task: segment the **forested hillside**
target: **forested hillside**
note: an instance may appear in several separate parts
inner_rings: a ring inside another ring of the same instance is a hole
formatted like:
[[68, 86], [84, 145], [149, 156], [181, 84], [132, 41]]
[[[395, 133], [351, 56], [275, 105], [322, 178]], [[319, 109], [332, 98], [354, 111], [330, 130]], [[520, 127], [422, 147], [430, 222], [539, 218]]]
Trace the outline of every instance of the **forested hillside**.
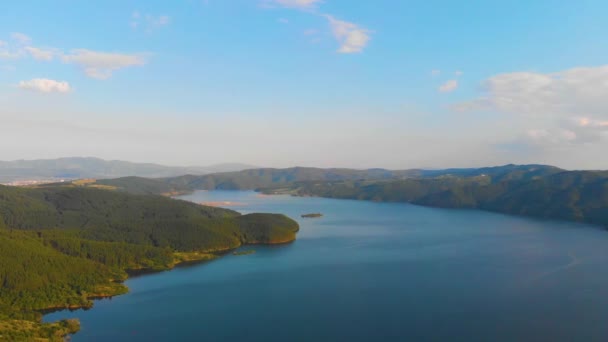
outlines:
[[257, 214], [241, 215], [234, 211], [204, 206], [154, 195], [133, 195], [128, 193], [69, 185], [50, 185], [34, 188], [20, 188], [0, 186], [0, 284], [2, 288], [0, 295], [0, 330], [0, 340], [9, 335], [11, 340], [28, 339], [38, 336], [55, 339], [68, 329], [75, 329], [75, 325], [68, 322], [56, 325], [33, 325], [29, 322], [39, 322], [41, 309], [88, 307], [92, 305], [90, 298], [110, 296], [125, 293], [127, 289], [121, 283], [129, 271], [152, 270], [166, 270], [183, 261], [206, 260], [214, 258], [214, 253], [236, 248], [243, 244], [258, 243], [284, 243], [294, 240], [298, 227], [297, 223], [283, 215], [269, 214]]
[[364, 181], [362, 180], [373, 181], [434, 178], [447, 176], [458, 177], [472, 177], [479, 176], [488, 177], [494, 182], [508, 180], [523, 180], [555, 174], [564, 170], [550, 166], [540, 165], [506, 165], [497, 167], [435, 170], [423, 170], [419, 169], [403, 170], [369, 169], [364, 170], [348, 169], [329, 169], [298, 167], [283, 169], [253, 169], [236, 172], [218, 173], [199, 176], [187, 175], [176, 177], [151, 179], [136, 177], [129, 177], [113, 179], [98, 180], [95, 184], [114, 187], [119, 190], [137, 194], [161, 194], [182, 193], [197, 190], [212, 190], [216, 189], [229, 190], [253, 190], [261, 188], [284, 186], [302, 182], [313, 182]]
[[98, 184], [115, 187], [119, 190], [136, 193], [178, 193], [201, 189], [258, 190], [268, 193], [285, 193], [303, 196], [314, 196], [382, 201], [407, 202], [429, 206], [453, 208], [474, 208], [511, 214], [577, 221], [608, 225], [608, 203], [606, 191], [608, 172], [596, 171], [566, 171], [555, 167], [543, 165], [506, 165], [495, 167], [433, 170], [415, 170], [393, 171], [378, 169], [363, 170], [302, 168], [249, 170], [238, 172], [156, 179], [133, 178], [98, 181]]
[[608, 172], [596, 171], [566, 171], [555, 167], [543, 165], [505, 165], [496, 167], [432, 170], [415, 170], [393, 171], [378, 169], [363, 170], [302, 168], [249, 170], [238, 172], [156, 179], [131, 178], [99, 181], [100, 185], [113, 186], [122, 191], [138, 193], [160, 193], [185, 192], [201, 189], [256, 190], [268, 193], [283, 193], [302, 196], [312, 196], [412, 203], [421, 205], [451, 208], [474, 208], [511, 214], [578, 221], [604, 225], [608, 225], [608, 202], [606, 188]]
[[486, 210], [510, 214], [556, 219], [570, 220], [608, 226], [608, 171], [566, 171], [539, 175], [537, 169], [532, 169], [528, 172], [514, 171], [516, 175], [502, 172], [493, 177], [488, 174], [467, 177], [451, 176], [443, 176], [432, 178], [414, 178], [402, 180], [374, 181], [304, 182], [294, 183], [288, 186], [260, 189], [267, 193], [285, 193], [302, 196], [318, 196], [322, 197], [410, 203], [428, 206], [451, 208], [469, 208]]

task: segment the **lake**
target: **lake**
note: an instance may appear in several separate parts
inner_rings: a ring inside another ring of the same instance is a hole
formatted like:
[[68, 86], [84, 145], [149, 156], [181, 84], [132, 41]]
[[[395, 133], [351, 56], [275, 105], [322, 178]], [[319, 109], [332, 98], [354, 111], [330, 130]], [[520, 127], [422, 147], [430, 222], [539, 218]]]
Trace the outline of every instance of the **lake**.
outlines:
[[[608, 231], [582, 224], [536, 220], [477, 211], [437, 209], [404, 204], [280, 196], [263, 196], [253, 192], [233, 191], [200, 191], [180, 198], [197, 202], [233, 202], [230, 208], [243, 213], [256, 212], [283, 213], [297, 220], [301, 227], [296, 243], [278, 246], [245, 246], [242, 250], [255, 249], [255, 254], [228, 255], [211, 262], [129, 279], [126, 283], [132, 292], [112, 299], [96, 301], [94, 308], [87, 311], [64, 311], [45, 315], [45, 321], [78, 317], [83, 329], [73, 337], [73, 341], [210, 341], [224, 340], [271, 341], [377, 341], [382, 339], [452, 341], [537, 341], [608, 340], [608, 273], [603, 270], [608, 264]], [[301, 213], [324, 213], [322, 218], [300, 218]]]

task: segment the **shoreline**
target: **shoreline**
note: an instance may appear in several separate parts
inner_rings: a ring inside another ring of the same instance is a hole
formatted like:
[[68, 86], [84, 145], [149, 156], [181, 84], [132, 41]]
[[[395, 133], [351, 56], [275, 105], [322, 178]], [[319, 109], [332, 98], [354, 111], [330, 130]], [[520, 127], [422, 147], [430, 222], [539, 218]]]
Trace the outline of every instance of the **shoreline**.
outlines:
[[[261, 242], [242, 244], [234, 248], [215, 250], [208, 252], [193, 252], [200, 254], [205, 255], [205, 258], [188, 260], [182, 260], [173, 264], [170, 268], [164, 269], [155, 269], [151, 268], [131, 270], [124, 270], [127, 274], [127, 278], [118, 283], [126, 288], [126, 292], [113, 294], [94, 294], [85, 298], [91, 302], [83, 305], [72, 305], [65, 307], [56, 306], [42, 309], [35, 311], [43, 315], [42, 320], [38, 323], [56, 323], [65, 320], [77, 320], [79, 319], [67, 318], [50, 322], [43, 322], [44, 316], [49, 314], [66, 311], [72, 312], [81, 310], [86, 311], [93, 309], [95, 301], [110, 300], [114, 297], [130, 294], [130, 289], [123, 283], [130, 279], [158, 273], [167, 272], [171, 271], [177, 268], [183, 268], [197, 265], [213, 261], [227, 255], [245, 246], [277, 246], [290, 244], [296, 242], [296, 237], [294, 239], [276, 242]], [[210, 254], [214, 257], [207, 258]]]

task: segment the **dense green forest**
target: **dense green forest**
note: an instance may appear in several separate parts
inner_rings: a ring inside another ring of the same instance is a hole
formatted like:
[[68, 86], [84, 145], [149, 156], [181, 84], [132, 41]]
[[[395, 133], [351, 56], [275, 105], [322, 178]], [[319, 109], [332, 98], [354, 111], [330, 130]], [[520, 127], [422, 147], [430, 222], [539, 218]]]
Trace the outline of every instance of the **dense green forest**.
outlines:
[[296, 222], [283, 215], [269, 214], [253, 214], [243, 215], [231, 210], [203, 206], [192, 203], [154, 195], [135, 195], [122, 192], [68, 185], [49, 185], [32, 188], [0, 187], [0, 282], [2, 289], [0, 296], [0, 339], [17, 340], [38, 337], [53, 339], [70, 330], [76, 329], [76, 325], [68, 322], [57, 324], [30, 324], [39, 321], [43, 309], [88, 307], [92, 305], [91, 298], [118, 295], [128, 291], [121, 283], [130, 271], [153, 270], [166, 270], [183, 261], [208, 260], [215, 257], [214, 253], [236, 248], [243, 244], [262, 243], [284, 243], [294, 240], [299, 227]]

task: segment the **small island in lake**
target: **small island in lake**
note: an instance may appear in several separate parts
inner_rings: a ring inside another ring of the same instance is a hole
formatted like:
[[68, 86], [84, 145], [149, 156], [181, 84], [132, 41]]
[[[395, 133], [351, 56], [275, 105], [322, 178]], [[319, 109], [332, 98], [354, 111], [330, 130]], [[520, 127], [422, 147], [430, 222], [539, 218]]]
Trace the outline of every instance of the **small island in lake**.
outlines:
[[319, 218], [323, 216], [323, 214], [319, 213], [310, 213], [306, 214], [302, 214], [301, 217], [304, 218]]

